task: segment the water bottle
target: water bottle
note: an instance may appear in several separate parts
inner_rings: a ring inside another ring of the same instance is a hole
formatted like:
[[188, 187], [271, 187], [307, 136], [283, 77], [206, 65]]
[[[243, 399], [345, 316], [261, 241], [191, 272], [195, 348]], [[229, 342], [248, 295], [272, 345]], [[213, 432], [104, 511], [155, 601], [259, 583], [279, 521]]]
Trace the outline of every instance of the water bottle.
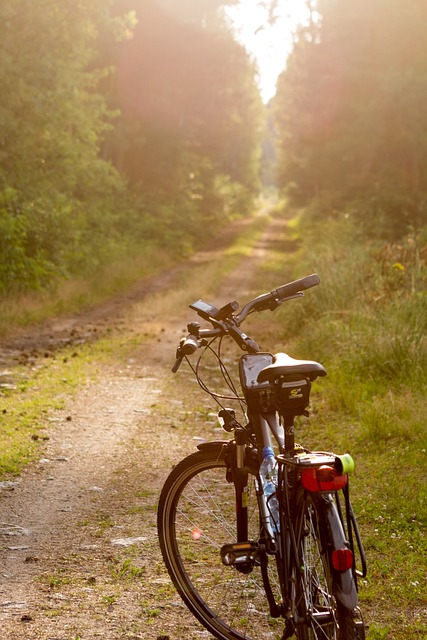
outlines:
[[263, 483], [263, 490], [271, 518], [271, 524], [274, 531], [279, 531], [280, 526], [279, 511], [279, 503], [276, 495], [277, 479], [276, 461], [273, 450], [270, 446], [264, 447], [262, 452], [263, 458], [260, 468], [260, 473]]

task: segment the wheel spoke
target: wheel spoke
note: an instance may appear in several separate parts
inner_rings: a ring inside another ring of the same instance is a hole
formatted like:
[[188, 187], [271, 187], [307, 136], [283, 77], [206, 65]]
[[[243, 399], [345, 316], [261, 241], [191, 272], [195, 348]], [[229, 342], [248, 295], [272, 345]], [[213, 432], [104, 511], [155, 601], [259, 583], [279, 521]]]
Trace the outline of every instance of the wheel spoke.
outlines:
[[302, 578], [303, 587], [300, 599], [299, 609], [301, 616], [307, 621], [302, 625], [306, 629], [299, 634], [302, 640], [355, 640], [355, 630], [352, 612], [347, 610], [338, 602], [333, 594], [332, 578], [327, 551], [323, 549], [319, 518], [315, 505], [308, 495], [300, 508], [300, 539]]
[[[207, 455], [197, 454], [189, 457], [186, 465], [182, 463], [175, 470], [159, 502], [159, 536], [166, 564], [173, 580], [186, 604], [215, 637], [225, 640], [280, 640], [283, 632], [283, 621], [271, 618], [260, 568], [256, 562], [249, 573], [239, 572], [235, 566], [225, 566], [222, 562], [220, 552], [223, 545], [236, 543], [236, 521], [234, 484], [226, 482], [225, 463]], [[250, 540], [258, 541], [260, 528], [254, 483], [254, 477], [250, 477], [248, 489], [248, 523]], [[279, 600], [279, 593], [274, 557], [269, 557], [269, 571]]]

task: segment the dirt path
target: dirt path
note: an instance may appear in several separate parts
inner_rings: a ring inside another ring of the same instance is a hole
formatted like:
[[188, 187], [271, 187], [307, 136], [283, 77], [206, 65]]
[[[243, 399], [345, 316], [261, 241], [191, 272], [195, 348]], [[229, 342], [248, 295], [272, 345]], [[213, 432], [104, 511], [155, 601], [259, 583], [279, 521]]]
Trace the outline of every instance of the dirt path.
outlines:
[[[203, 398], [185, 373], [174, 378], [170, 372], [175, 347], [188, 317], [187, 313], [170, 325], [162, 318], [156, 318], [158, 331], [162, 330], [162, 338], [141, 344], [126, 364], [102, 365], [98, 383], [88, 383], [68, 406], [50, 417], [49, 439], [42, 459], [32, 465], [14, 485], [0, 484], [0, 637], [4, 640], [71, 640], [143, 638], [147, 640], [193, 640], [210, 637], [187, 612], [171, 586], [160, 558], [157, 541], [155, 514], [159, 491], [172, 464], [193, 450], [198, 438], [218, 437], [216, 422], [203, 407]], [[79, 317], [67, 319], [40, 330], [38, 335], [19, 336], [0, 351], [0, 362], [10, 364], [39, 356], [42, 351], [73, 340], [91, 339], [95, 333], [118, 322], [142, 332], [144, 328], [137, 311], [150, 303], [150, 291], [173, 286], [176, 277], [191, 264], [171, 271], [137, 289], [131, 296]], [[274, 242], [283, 234], [283, 225], [276, 221], [270, 226], [249, 257], [244, 260], [218, 292], [220, 299], [239, 294], [245, 297], [253, 274]], [[219, 256], [212, 252], [198, 255], [196, 260], [216, 260]], [[194, 391], [188, 407], [182, 401], [187, 389]]]

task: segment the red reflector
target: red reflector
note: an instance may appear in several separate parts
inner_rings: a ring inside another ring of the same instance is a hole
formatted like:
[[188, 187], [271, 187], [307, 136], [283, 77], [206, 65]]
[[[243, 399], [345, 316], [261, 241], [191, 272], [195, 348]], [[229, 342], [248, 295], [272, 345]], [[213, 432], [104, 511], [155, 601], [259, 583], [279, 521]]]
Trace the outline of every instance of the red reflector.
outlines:
[[332, 551], [332, 564], [335, 570], [343, 572], [353, 567], [353, 552], [349, 549], [345, 548]]
[[321, 467], [315, 468], [303, 469], [301, 477], [304, 488], [311, 492], [328, 491], [336, 491], [343, 488], [348, 483], [348, 474], [343, 474], [339, 475], [333, 466], [323, 465]]
[[316, 471], [315, 467], [310, 469], [304, 469], [301, 475], [302, 483], [305, 489], [312, 492], [316, 492], [320, 490], [316, 475]]

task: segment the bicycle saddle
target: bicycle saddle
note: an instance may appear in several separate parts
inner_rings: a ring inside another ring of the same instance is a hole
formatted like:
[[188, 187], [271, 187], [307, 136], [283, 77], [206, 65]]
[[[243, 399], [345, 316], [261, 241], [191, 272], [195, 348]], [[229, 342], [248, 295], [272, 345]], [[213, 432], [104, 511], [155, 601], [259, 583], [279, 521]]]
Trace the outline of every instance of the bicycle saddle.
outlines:
[[317, 377], [326, 375], [326, 371], [322, 365], [314, 361], [302, 360], [298, 360], [291, 357], [285, 353], [278, 353], [273, 356], [273, 363], [261, 370], [257, 377], [257, 382], [262, 382], [267, 381], [272, 382], [282, 376], [286, 376], [292, 374], [299, 374], [313, 381]]

